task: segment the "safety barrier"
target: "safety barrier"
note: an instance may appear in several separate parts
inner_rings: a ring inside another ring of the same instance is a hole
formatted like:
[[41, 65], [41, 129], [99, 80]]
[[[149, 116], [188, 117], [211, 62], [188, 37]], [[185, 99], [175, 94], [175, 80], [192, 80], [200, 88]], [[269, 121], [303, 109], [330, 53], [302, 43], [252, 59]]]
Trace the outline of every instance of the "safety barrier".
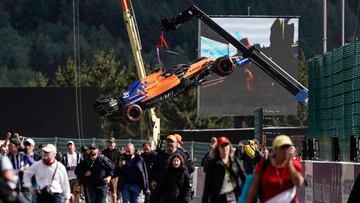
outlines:
[[[299, 201], [302, 203], [311, 203], [315, 202], [322, 203], [346, 203], [348, 199], [352, 189], [354, 183], [357, 177], [360, 173], [360, 163], [340, 162], [333, 162], [311, 161], [303, 161], [303, 174], [305, 179], [307, 183], [307, 186], [302, 186], [298, 188]], [[195, 196], [201, 197], [203, 192], [205, 175], [202, 168], [198, 167], [194, 174], [194, 182]]]

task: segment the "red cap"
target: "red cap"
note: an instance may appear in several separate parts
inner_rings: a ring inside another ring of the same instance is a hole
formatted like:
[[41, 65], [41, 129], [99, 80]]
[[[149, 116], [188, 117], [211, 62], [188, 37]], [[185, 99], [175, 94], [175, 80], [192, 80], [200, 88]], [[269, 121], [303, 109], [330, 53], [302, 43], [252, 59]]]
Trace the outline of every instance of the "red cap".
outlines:
[[226, 137], [225, 137], [221, 136], [223, 137], [218, 137], [217, 140], [217, 145], [219, 146], [225, 144], [231, 144], [230, 140]]

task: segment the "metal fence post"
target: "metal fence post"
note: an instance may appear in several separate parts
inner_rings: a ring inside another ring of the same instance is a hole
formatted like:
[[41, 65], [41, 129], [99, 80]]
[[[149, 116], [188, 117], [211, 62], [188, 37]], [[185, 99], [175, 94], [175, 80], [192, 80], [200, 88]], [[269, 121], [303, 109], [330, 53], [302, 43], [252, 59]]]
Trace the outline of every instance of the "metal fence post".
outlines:
[[194, 149], [195, 141], [191, 141], [191, 160], [194, 160]]
[[96, 142], [96, 138], [93, 138], [92, 144], [95, 144]]
[[55, 137], [54, 144], [57, 148], [58, 138], [59, 137]]

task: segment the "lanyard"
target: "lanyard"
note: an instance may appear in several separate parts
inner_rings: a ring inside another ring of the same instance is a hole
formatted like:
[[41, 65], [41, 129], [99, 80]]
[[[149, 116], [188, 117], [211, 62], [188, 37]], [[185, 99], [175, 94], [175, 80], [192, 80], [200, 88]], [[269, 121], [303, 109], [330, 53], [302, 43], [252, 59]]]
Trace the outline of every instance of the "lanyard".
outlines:
[[282, 189], [283, 184], [283, 180], [280, 175], [279, 169], [275, 166], [275, 169], [278, 181], [279, 181], [280, 189]]

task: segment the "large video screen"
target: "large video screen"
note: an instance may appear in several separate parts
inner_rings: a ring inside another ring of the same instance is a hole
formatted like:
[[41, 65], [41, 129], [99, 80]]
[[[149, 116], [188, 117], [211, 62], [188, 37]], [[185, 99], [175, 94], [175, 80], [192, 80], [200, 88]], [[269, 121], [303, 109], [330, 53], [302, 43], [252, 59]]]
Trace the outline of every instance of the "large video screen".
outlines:
[[[251, 63], [243, 67], [237, 67], [232, 74], [224, 78], [214, 75], [209, 78], [198, 89], [198, 114], [200, 117], [221, 116], [248, 116], [253, 115], [256, 108], [263, 107], [266, 113], [270, 114], [274, 113], [278, 115], [297, 115], [297, 104], [290, 93], [258, 67]], [[243, 42], [247, 39], [249, 43], [257, 48], [265, 54], [292, 76], [297, 79], [298, 71], [298, 39], [299, 21], [298, 17], [212, 17], [212, 19], [237, 39]], [[199, 44], [198, 42], [199, 57], [210, 57], [214, 59], [226, 55], [232, 56], [241, 54], [236, 48], [231, 45], [201, 21], [199, 21]]]
[[[16, 132], [26, 137], [44, 137], [49, 138], [54, 137], [79, 138], [78, 131], [78, 125], [83, 135], [81, 138], [96, 138], [100, 137], [100, 122], [99, 117], [96, 112], [92, 110], [91, 106], [99, 96], [99, 88], [81, 87], [81, 99], [78, 100], [78, 109], [79, 114], [77, 114], [76, 104], [76, 94], [74, 86], [65, 88], [0, 88], [0, 94], [2, 99], [0, 107], [1, 116], [0, 121], [1, 125], [0, 130], [1, 136], [5, 136], [7, 132]], [[77, 119], [77, 115], [79, 116], [79, 126]]]

